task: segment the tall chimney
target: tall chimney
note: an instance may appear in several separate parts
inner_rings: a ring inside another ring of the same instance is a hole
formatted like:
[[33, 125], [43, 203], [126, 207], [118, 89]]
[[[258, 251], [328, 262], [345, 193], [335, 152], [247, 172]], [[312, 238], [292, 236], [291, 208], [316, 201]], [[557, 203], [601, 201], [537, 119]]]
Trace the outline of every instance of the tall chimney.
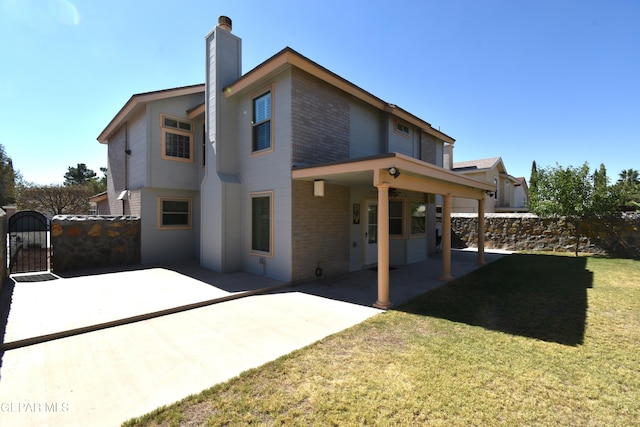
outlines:
[[219, 27], [230, 32], [232, 31], [232, 19], [226, 16], [219, 16], [218, 21], [218, 27]]

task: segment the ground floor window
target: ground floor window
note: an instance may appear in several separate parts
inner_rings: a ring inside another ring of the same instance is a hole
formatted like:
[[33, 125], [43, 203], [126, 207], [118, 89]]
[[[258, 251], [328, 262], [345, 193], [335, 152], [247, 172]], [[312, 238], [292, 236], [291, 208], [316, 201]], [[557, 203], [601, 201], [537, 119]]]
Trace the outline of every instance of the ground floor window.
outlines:
[[389, 236], [404, 236], [403, 227], [403, 202], [400, 200], [396, 201], [389, 201]]
[[160, 228], [168, 229], [175, 228], [191, 228], [191, 219], [192, 203], [190, 199], [159, 198], [159, 220]]
[[411, 216], [410, 235], [422, 235], [426, 233], [426, 211], [427, 213], [426, 204], [424, 201], [414, 201], [416, 200], [410, 202]]
[[251, 251], [266, 254], [271, 254], [272, 250], [272, 192], [264, 192], [260, 193], [251, 193]]

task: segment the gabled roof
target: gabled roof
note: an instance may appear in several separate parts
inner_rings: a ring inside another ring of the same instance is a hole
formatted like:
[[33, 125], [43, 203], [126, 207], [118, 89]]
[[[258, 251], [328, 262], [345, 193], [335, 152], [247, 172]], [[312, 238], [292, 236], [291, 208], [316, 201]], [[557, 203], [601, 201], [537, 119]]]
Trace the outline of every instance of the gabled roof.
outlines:
[[[461, 162], [453, 162], [453, 170], [460, 172], [475, 170], [487, 170], [492, 169], [502, 162], [501, 157], [491, 157], [493, 158], [480, 159]], [[504, 164], [503, 167], [504, 170]]]
[[205, 88], [204, 84], [193, 85], [142, 93], [133, 95], [110, 122], [97, 138], [100, 143], [107, 143], [110, 136], [123, 124], [144, 105], [149, 102], [168, 98], [193, 94], [201, 92], [204, 93]]
[[423, 131], [453, 145], [455, 139], [432, 127], [429, 123], [406, 111], [373, 95], [304, 56], [289, 47], [287, 47], [246, 73], [235, 82], [225, 89], [224, 93], [227, 98], [232, 97], [252, 89], [257, 82], [290, 66], [296, 67], [333, 86], [381, 110], [389, 113], [419, 128]]

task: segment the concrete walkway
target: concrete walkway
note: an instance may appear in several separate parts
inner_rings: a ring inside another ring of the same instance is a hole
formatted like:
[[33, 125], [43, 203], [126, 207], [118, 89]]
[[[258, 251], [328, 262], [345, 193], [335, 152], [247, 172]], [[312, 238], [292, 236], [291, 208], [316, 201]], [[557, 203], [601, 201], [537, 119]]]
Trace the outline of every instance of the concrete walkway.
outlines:
[[[376, 298], [376, 272], [367, 270], [281, 289], [276, 281], [243, 273], [217, 274], [190, 264], [163, 268], [158, 267], [111, 273], [84, 272], [78, 276], [43, 282], [15, 283], [4, 339], [6, 345], [34, 337], [101, 324], [110, 326], [88, 332], [4, 351], [0, 373], [0, 425], [25, 426], [112, 426], [203, 390], [358, 323], [381, 312], [370, 305]], [[397, 268], [390, 273], [392, 303], [400, 303], [442, 284], [437, 278], [440, 271], [439, 260], [435, 257], [427, 262]], [[117, 320], [215, 299], [223, 302], [130, 323]], [[475, 269], [475, 253], [460, 251], [453, 254], [453, 274], [459, 277]], [[487, 253], [487, 262], [499, 258], [503, 254]], [[245, 292], [252, 295], [231, 300]]]

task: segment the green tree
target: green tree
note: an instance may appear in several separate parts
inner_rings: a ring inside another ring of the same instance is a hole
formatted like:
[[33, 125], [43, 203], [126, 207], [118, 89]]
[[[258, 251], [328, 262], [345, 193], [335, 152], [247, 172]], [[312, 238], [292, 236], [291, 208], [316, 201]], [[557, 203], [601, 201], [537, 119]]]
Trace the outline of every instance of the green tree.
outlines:
[[85, 185], [95, 179], [97, 175], [93, 170], [87, 168], [86, 164], [82, 163], [78, 163], [76, 167], [69, 166], [67, 172], [64, 176], [65, 179], [64, 184], [67, 185]]
[[634, 169], [625, 169], [619, 175], [619, 179], [615, 185], [615, 189], [619, 195], [621, 206], [626, 210], [637, 210], [640, 206], [640, 172]]
[[19, 186], [17, 193], [17, 205], [19, 210], [34, 210], [48, 214], [58, 215], [61, 214], [77, 214], [75, 215], [87, 214], [89, 209], [89, 198], [91, 194], [87, 186], [79, 185], [44, 185], [26, 184]]
[[530, 207], [531, 211], [542, 217], [565, 217], [567, 221], [573, 224], [576, 241], [575, 255], [578, 256], [582, 221], [586, 216], [607, 214], [616, 211], [618, 204], [614, 194], [608, 190], [606, 171], [603, 165], [595, 175], [590, 175], [589, 164], [585, 162], [581, 167], [574, 167], [570, 166], [565, 168], [559, 165], [538, 169], [536, 173], [536, 186], [530, 197]]
[[95, 172], [87, 167], [85, 163], [78, 163], [76, 167], [69, 166], [67, 172], [64, 176], [65, 180], [63, 185], [67, 186], [78, 185], [87, 187], [88, 191], [92, 195], [98, 194], [106, 191], [107, 185], [107, 169], [103, 167], [99, 169], [104, 173], [103, 177], [99, 178]]
[[107, 168], [101, 167], [100, 170], [103, 174], [102, 178], [95, 177], [88, 182], [87, 186], [92, 196], [106, 191], [107, 189]]
[[533, 203], [535, 204], [538, 201], [531, 199], [537, 197], [537, 188], [538, 174], [537, 165], [535, 160], [533, 160], [532, 164], [530, 180], [529, 181], [529, 196], [530, 204]]
[[0, 144], [0, 207], [10, 204], [15, 203], [15, 192], [16, 180], [18, 177], [16, 172], [13, 167], [12, 159], [7, 154], [3, 145]]
[[593, 177], [593, 190], [592, 207], [591, 211], [596, 214], [610, 212], [619, 204], [617, 194], [610, 185], [605, 165], [601, 164], [599, 169], [594, 172]]

